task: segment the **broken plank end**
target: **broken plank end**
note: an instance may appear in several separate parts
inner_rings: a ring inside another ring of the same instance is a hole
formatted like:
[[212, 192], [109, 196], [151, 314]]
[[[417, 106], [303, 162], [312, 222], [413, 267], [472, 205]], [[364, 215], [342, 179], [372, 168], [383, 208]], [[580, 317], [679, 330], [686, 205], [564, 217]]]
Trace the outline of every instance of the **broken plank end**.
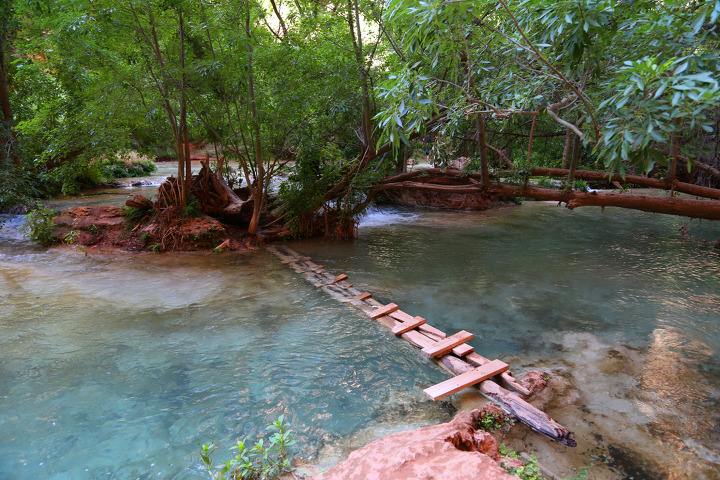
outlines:
[[474, 352], [474, 347], [466, 343], [464, 343], [452, 349], [452, 353], [457, 356], [462, 358], [463, 357]]
[[354, 297], [352, 297], [356, 300], [360, 300], [360, 301], [368, 299], [372, 297], [372, 295], [368, 292], [364, 292], [360, 294], [359, 294]]

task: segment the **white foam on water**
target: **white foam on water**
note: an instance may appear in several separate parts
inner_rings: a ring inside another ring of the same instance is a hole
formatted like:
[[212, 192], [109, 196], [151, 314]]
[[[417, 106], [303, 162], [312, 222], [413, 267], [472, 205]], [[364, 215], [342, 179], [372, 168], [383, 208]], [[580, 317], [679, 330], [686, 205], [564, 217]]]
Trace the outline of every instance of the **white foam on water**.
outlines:
[[409, 211], [403, 211], [390, 206], [385, 208], [375, 208], [369, 209], [367, 213], [360, 218], [359, 223], [359, 228], [367, 228], [388, 226], [400, 224], [411, 224], [420, 218], [419, 214]]

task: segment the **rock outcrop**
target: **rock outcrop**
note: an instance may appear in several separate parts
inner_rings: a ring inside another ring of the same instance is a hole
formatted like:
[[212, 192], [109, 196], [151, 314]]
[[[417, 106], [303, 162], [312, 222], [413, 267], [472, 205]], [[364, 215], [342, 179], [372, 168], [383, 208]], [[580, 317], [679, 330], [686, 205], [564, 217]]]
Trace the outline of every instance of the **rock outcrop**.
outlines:
[[324, 473], [311, 478], [314, 480], [403, 480], [420, 479], [465, 480], [469, 479], [486, 480], [501, 480], [518, 478], [507, 473], [498, 463], [501, 459], [496, 440], [487, 432], [476, 428], [482, 411], [478, 410], [461, 412], [452, 422], [427, 427], [416, 430], [397, 433], [377, 440], [354, 452], [344, 461]]

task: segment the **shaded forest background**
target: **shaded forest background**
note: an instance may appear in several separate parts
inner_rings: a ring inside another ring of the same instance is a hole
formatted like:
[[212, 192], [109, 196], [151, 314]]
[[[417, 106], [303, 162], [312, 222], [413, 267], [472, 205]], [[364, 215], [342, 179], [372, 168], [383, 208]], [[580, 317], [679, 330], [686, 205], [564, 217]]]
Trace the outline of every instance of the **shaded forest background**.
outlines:
[[[720, 97], [718, 48], [720, 1], [516, 1], [321, 1], [99, 0], [79, 2], [68, 0], [8, 0], [0, 6], [0, 100], [1, 111], [0, 208], [6, 209], [59, 193], [73, 193], [108, 179], [102, 161], [136, 152], [155, 158], [178, 159], [178, 171], [163, 203], [184, 206], [199, 195], [190, 170], [191, 145], [205, 145], [217, 162], [207, 166], [204, 183], [222, 197], [227, 185], [243, 183], [248, 211], [239, 216], [252, 234], [266, 222], [281, 218], [298, 234], [316, 234], [315, 219], [323, 217], [341, 237], [352, 231], [355, 219], [379, 193], [392, 188], [559, 200], [572, 208], [585, 205], [617, 206], [710, 219], [720, 219]], [[442, 168], [430, 172], [406, 171], [406, 160], [412, 155], [424, 157], [423, 144], [431, 144], [433, 160]], [[667, 190], [664, 196], [637, 195], [624, 191], [630, 184]], [[587, 181], [616, 188], [616, 192], [586, 192]], [[458, 156], [469, 159], [463, 171], [446, 170]], [[285, 179], [275, 200], [271, 185], [281, 175]]]

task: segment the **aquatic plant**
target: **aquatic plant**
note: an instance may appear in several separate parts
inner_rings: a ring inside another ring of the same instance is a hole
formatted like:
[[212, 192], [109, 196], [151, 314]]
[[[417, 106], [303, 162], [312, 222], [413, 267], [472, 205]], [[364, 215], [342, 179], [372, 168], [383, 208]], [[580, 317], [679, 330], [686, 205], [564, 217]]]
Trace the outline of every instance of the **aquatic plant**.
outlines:
[[232, 449], [237, 451], [236, 456], [223, 464], [215, 466], [211, 456], [215, 449], [214, 442], [202, 445], [198, 444], [201, 448], [201, 459], [206, 470], [213, 480], [271, 480], [291, 471], [292, 461], [286, 448], [295, 442], [291, 431], [284, 422], [284, 415], [282, 415], [266, 429], [273, 432], [267, 442], [263, 439], [259, 439], [251, 448], [247, 443], [247, 438], [240, 442]]

